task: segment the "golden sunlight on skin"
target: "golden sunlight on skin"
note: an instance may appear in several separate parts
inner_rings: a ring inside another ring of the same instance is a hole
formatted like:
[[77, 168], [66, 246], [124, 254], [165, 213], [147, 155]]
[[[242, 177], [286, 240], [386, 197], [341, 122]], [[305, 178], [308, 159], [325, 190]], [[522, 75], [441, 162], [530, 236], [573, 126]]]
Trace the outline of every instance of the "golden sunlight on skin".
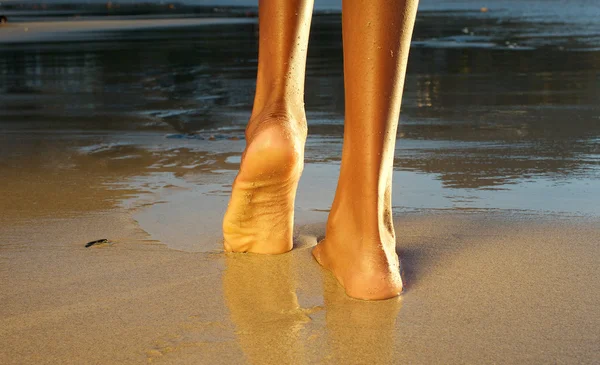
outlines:
[[399, 271], [399, 262], [395, 249], [396, 239], [392, 223], [391, 196], [394, 151], [399, 114], [409, 49], [418, 2], [411, 0], [402, 1], [386, 0], [344, 0], [343, 6], [344, 75], [345, 85], [346, 113], [341, 169], [336, 193], [327, 225], [326, 238], [314, 250], [315, 259], [323, 266], [332, 271], [349, 296], [356, 298], [373, 300], [391, 298], [402, 293], [402, 282]]
[[[313, 250], [314, 257], [322, 266], [330, 270], [351, 297], [370, 300], [385, 299], [399, 295], [402, 291], [398, 257], [395, 251], [395, 233], [392, 223], [391, 196], [394, 150], [409, 48], [418, 4], [417, 0], [343, 0], [344, 69], [346, 112], [341, 169], [338, 185], [327, 226], [326, 238]], [[247, 147], [243, 154], [239, 173], [233, 185], [230, 202], [223, 223], [225, 251], [272, 254], [283, 253], [292, 249], [292, 239], [295, 195], [303, 164], [303, 151], [306, 138], [306, 120], [303, 101], [307, 45], [313, 5], [313, 0], [268, 1], [261, 0], [259, 4], [260, 39], [257, 87], [252, 115], [246, 131]]]
[[234, 182], [230, 202], [223, 221], [224, 244], [226, 251], [272, 254], [284, 253], [292, 249], [293, 222], [294, 216], [294, 201], [303, 163], [306, 134], [305, 127], [298, 126], [291, 114], [284, 115], [268, 112], [258, 117], [259, 122], [253, 123], [248, 127], [247, 136], [248, 145], [242, 157], [241, 168]]
[[242, 158], [239, 174], [233, 184], [230, 202], [223, 222], [224, 246], [226, 251], [271, 254], [283, 253], [292, 249], [292, 239], [295, 195], [303, 164], [306, 135], [306, 121], [303, 98], [307, 46], [313, 6], [313, 0], [295, 0], [277, 1], [261, 0], [259, 6], [260, 32], [257, 86], [252, 114], [246, 130], [247, 145]]

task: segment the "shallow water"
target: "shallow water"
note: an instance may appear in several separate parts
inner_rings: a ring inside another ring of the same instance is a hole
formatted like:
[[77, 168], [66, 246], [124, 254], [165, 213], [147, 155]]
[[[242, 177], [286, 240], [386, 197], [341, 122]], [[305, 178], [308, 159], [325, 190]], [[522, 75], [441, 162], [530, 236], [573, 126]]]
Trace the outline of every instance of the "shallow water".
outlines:
[[[33, 183], [46, 173], [86, 171], [91, 189], [97, 181], [126, 190], [127, 181], [157, 179], [156, 174], [172, 173], [184, 184], [209, 175], [225, 197], [243, 145], [243, 131], [251, 105], [256, 65], [257, 27], [255, 23], [93, 34], [95, 40], [82, 43], [65, 41], [3, 45], [0, 57], [0, 158], [5, 192]], [[426, 12], [419, 18], [409, 65], [396, 153], [395, 208], [398, 212], [422, 209], [501, 209], [583, 215], [600, 214], [600, 102], [599, 87], [600, 52], [568, 50], [558, 44], [531, 49], [508, 48], [501, 39], [482, 47], [464, 39], [463, 28], [484, 27], [488, 20], [454, 13], [444, 15]], [[309, 137], [306, 154], [307, 162], [327, 167], [328, 184], [334, 187], [342, 140], [344, 107], [341, 39], [339, 14], [315, 18], [308, 63], [306, 104], [309, 118]], [[305, 205], [307, 210], [328, 210], [329, 199], [323, 197]], [[456, 44], [449, 46], [436, 40], [453, 38]], [[24, 191], [21, 196], [33, 198], [36, 194]], [[10, 203], [9, 209], [29, 203]]]

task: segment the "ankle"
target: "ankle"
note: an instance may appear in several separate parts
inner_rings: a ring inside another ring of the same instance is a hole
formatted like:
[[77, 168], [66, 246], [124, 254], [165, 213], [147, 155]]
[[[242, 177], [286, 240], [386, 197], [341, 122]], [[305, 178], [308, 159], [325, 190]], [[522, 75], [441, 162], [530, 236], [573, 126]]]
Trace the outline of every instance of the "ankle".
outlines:
[[368, 251], [372, 248], [383, 249], [387, 251], [395, 251], [396, 241], [395, 231], [392, 223], [375, 213], [376, 210], [369, 214], [368, 209], [357, 209], [358, 203], [346, 208], [336, 207], [332, 208], [328, 218], [326, 229], [326, 237], [331, 238], [333, 242], [338, 242], [342, 245], [346, 245], [346, 240], [350, 238], [349, 244], [354, 244], [358, 245], [357, 249]]
[[299, 122], [306, 122], [304, 103], [301, 99], [282, 96], [275, 97], [271, 97], [263, 101], [255, 100], [251, 115], [250, 122], [257, 119], [261, 119], [270, 116], [283, 118], [294, 119]]
[[275, 125], [281, 126], [288, 130], [291, 130], [292, 136], [305, 139], [307, 134], [307, 123], [304, 108], [297, 105], [279, 101], [262, 106], [254, 108], [246, 129], [246, 137], [249, 141], [258, 132], [264, 128]]

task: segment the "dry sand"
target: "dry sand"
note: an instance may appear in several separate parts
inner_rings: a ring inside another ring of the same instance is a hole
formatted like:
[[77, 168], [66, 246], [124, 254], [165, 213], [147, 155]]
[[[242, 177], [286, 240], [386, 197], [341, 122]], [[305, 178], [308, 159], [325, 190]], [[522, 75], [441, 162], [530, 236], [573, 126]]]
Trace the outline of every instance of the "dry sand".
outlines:
[[[600, 270], [600, 225], [597, 217], [568, 217], [486, 211], [465, 213], [432, 211], [396, 216], [399, 249], [408, 290], [401, 298], [378, 302], [363, 302], [347, 298], [334, 279], [314, 262], [309, 250], [324, 233], [322, 212], [313, 224], [298, 225], [296, 249], [287, 254], [269, 257], [249, 254], [223, 254], [219, 248], [217, 224], [204, 225], [207, 234], [196, 237], [186, 236], [194, 222], [215, 221], [223, 207], [199, 206], [183, 222], [171, 235], [176, 241], [204, 248], [198, 253], [171, 249], [141, 229], [153, 221], [147, 216], [138, 223], [132, 217], [151, 214], [158, 223], [167, 212], [171, 219], [175, 211], [166, 209], [184, 189], [173, 189], [125, 208], [116, 203], [135, 192], [133, 187], [120, 193], [104, 188], [99, 174], [66, 170], [60, 179], [35, 179], [30, 175], [21, 175], [28, 187], [3, 184], [4, 192], [15, 196], [3, 210], [12, 212], [0, 220], [0, 364], [86, 363], [107, 364], [171, 363], [182, 364], [291, 364], [574, 363], [596, 363], [600, 357]], [[85, 195], [94, 194], [95, 205], [81, 198], [63, 182], [76, 180], [82, 185], [88, 179]], [[110, 238], [115, 244], [85, 249], [84, 243], [97, 238]], [[329, 200], [329, 189], [302, 192], [324, 202]], [[308, 169], [302, 180], [315, 182], [321, 180]], [[35, 207], [25, 191], [38, 191]], [[17, 199], [24, 204], [15, 209]]]

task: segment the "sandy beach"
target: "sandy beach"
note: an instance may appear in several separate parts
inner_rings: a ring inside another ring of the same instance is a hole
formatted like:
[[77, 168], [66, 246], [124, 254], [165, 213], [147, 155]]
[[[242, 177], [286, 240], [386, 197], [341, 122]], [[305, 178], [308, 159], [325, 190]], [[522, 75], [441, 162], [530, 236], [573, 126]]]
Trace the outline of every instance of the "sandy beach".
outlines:
[[[597, 217], [589, 219], [486, 212], [405, 213], [397, 217], [398, 246], [407, 290], [402, 298], [375, 303], [350, 300], [332, 277], [314, 262], [309, 250], [324, 233], [323, 222], [298, 227], [296, 248], [288, 254], [273, 257], [221, 253], [215, 227], [192, 239], [184, 233], [215, 217], [213, 210], [197, 209], [191, 216], [181, 215], [180, 235], [171, 233], [172, 240], [186, 241], [189, 247], [203, 247], [206, 252], [188, 252], [171, 249], [145, 232], [131, 215], [142, 214], [149, 208], [144, 204], [127, 209], [89, 210], [77, 205], [75, 216], [56, 218], [46, 206], [44, 217], [2, 223], [2, 256], [1, 363], [6, 364], [41, 363], [212, 363], [216, 364], [319, 363], [382, 364], [405, 363], [593, 363], [598, 355], [600, 317], [597, 306], [600, 291], [597, 259], [600, 254], [600, 230]], [[86, 241], [108, 237], [114, 244], [85, 248]], [[172, 188], [161, 196], [162, 205], [182, 191]], [[98, 192], [95, 198], [110, 206], [111, 194]], [[153, 218], [158, 223], [163, 219], [159, 208]], [[326, 191], [310, 193], [324, 199]], [[303, 179], [317, 178], [309, 173]]]
[[[256, 62], [256, 19], [173, 19], [141, 21], [82, 21], [14, 23], [0, 31], [0, 364], [538, 364], [594, 364], [600, 357], [600, 273], [598, 266], [600, 255], [600, 100], [597, 91], [600, 54], [593, 43], [585, 53], [579, 43], [540, 45], [540, 37], [517, 39], [523, 47], [508, 47], [504, 35], [485, 36], [484, 42], [460, 38], [464, 27], [483, 33], [495, 20], [435, 14], [419, 18], [407, 79], [394, 165], [393, 212], [406, 291], [400, 298], [370, 303], [348, 298], [332, 276], [313, 260], [310, 249], [322, 238], [337, 179], [343, 128], [343, 98], [339, 20], [335, 15], [315, 19], [307, 72], [309, 134], [305, 167], [296, 200], [295, 249], [284, 255], [225, 254], [222, 250], [220, 223], [245, 142], [243, 132], [252, 101]], [[101, 239], [110, 241], [87, 248], [85, 243]]]

